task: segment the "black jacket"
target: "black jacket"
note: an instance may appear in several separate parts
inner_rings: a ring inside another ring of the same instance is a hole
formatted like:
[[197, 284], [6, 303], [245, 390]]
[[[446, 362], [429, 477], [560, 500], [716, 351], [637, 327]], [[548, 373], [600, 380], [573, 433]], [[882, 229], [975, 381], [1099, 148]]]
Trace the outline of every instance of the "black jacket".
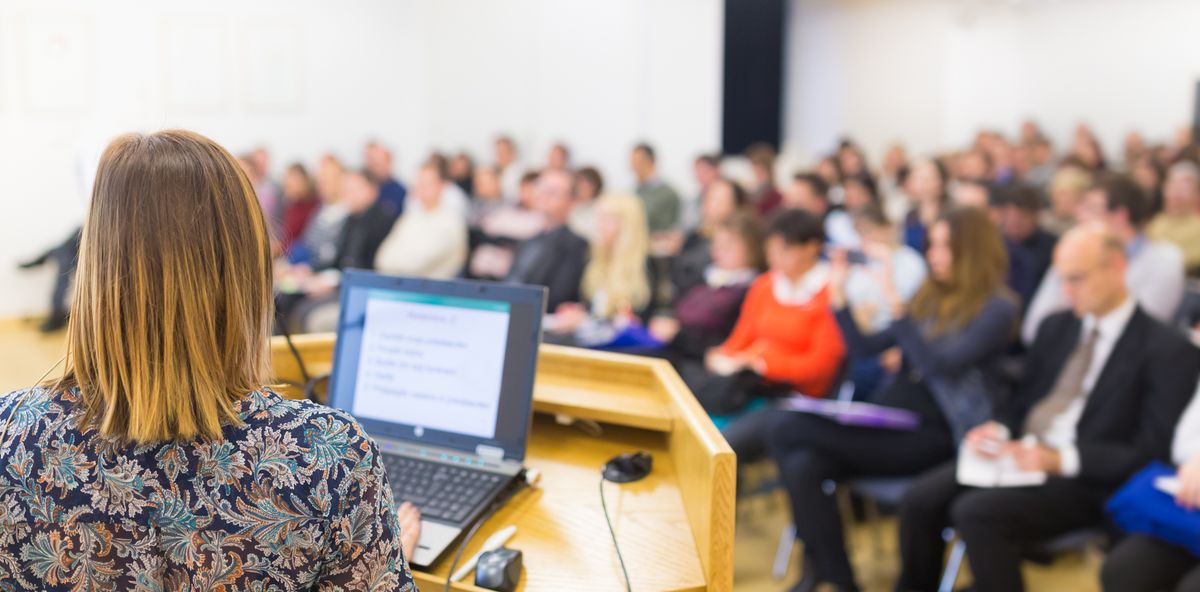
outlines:
[[337, 256], [335, 260], [334, 267], [340, 270], [351, 269], [374, 269], [375, 256], [379, 248], [390, 232], [396, 220], [388, 211], [388, 206], [378, 200], [364, 212], [349, 216], [344, 224], [339, 238]]
[[[1076, 445], [1080, 456], [1080, 479], [1104, 486], [1115, 487], [1152, 460], [1168, 461], [1174, 428], [1194, 393], [1200, 368], [1200, 351], [1181, 334], [1147, 315], [1139, 306], [1133, 314], [1106, 361], [1088, 398], [1077, 427]], [[1068, 311], [1049, 316], [1042, 322], [1030, 351], [1023, 379], [1012, 400], [1004, 421], [1018, 437], [1026, 416], [1036, 403], [1050, 394], [1064, 365], [1080, 339], [1083, 322]]]
[[548, 287], [547, 311], [553, 313], [561, 303], [579, 301], [581, 281], [588, 258], [589, 248], [587, 241], [572, 232], [567, 226], [563, 225], [540, 234], [523, 243], [516, 253], [507, 281]]

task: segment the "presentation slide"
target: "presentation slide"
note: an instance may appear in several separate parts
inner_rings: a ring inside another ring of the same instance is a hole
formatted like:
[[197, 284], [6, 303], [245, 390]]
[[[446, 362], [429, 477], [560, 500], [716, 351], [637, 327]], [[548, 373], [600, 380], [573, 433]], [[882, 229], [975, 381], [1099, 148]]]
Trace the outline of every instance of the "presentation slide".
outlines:
[[484, 438], [494, 439], [510, 317], [509, 303], [381, 290], [372, 290], [368, 297], [358, 373], [352, 413], [357, 416]]

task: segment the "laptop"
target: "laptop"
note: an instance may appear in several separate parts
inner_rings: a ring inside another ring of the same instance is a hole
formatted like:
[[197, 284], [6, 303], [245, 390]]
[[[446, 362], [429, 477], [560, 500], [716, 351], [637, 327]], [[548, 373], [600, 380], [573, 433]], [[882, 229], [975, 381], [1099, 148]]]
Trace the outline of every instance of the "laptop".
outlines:
[[546, 298], [546, 288], [465, 281], [442, 281], [387, 276], [361, 271], [348, 271], [342, 278], [341, 303], [328, 403], [353, 415], [377, 443], [398, 505], [408, 500], [422, 511], [421, 535], [410, 563], [422, 567], [432, 565], [497, 499], [508, 492], [522, 472], [532, 415], [532, 394]]

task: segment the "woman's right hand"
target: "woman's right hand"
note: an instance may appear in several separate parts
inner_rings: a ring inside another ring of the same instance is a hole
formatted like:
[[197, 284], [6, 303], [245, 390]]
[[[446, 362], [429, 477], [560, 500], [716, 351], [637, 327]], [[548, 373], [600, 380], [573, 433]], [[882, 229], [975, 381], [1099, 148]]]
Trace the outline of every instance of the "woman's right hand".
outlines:
[[419, 510], [409, 502], [405, 502], [396, 509], [397, 518], [400, 525], [400, 535], [402, 548], [405, 560], [411, 562], [420, 535], [421, 525], [421, 516]]
[[1179, 491], [1176, 497], [1176, 502], [1181, 506], [1187, 509], [1195, 509], [1200, 508], [1200, 455], [1196, 455], [1182, 465], [1178, 471]]

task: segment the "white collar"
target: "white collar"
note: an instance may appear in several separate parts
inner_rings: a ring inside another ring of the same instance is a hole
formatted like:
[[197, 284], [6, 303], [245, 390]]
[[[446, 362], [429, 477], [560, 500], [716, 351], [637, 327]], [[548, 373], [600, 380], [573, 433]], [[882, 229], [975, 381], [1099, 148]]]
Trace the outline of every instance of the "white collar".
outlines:
[[1093, 330], [1098, 330], [1100, 339], [1115, 340], [1124, 330], [1136, 309], [1136, 300], [1128, 294], [1124, 301], [1117, 307], [1102, 317], [1091, 315], [1085, 316], [1083, 320], [1083, 335], [1087, 335]]
[[781, 273], [772, 272], [773, 295], [781, 304], [796, 306], [806, 304], [828, 284], [829, 268], [825, 262], [818, 262], [797, 281], [793, 282]]

